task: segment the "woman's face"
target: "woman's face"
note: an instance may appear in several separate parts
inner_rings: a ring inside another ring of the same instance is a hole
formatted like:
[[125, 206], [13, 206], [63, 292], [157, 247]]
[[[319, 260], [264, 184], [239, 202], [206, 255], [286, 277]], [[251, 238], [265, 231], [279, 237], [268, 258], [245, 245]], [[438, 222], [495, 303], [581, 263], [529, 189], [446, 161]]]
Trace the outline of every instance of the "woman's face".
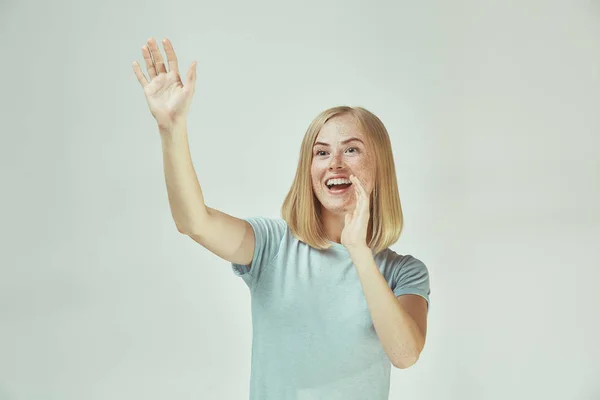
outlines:
[[[312, 184], [314, 192], [322, 207], [331, 212], [343, 214], [354, 209], [356, 197], [354, 185], [343, 191], [330, 190], [326, 184], [331, 177], [340, 175], [348, 179], [351, 174], [357, 176], [370, 199], [374, 187], [375, 171], [375, 161], [372, 150], [368, 148], [366, 138], [358, 121], [351, 114], [344, 114], [331, 119], [323, 126], [316, 139], [313, 148], [311, 170]], [[350, 141], [350, 139], [359, 139]]]

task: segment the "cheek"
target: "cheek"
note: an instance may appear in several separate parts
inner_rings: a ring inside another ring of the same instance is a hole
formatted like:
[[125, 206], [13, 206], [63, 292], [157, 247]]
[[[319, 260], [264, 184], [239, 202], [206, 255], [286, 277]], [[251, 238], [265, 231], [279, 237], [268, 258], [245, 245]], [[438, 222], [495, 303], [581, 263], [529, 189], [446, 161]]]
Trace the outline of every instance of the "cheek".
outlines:
[[365, 160], [363, 159], [358, 162], [353, 166], [353, 170], [367, 191], [373, 190], [374, 182], [374, 178], [375, 170], [372, 164], [369, 160]]
[[315, 179], [320, 179], [324, 173], [324, 172], [327, 168], [325, 164], [313, 161], [311, 165], [311, 176]]
[[366, 178], [371, 175], [372, 175], [373, 171], [372, 164], [368, 159], [362, 158], [360, 159], [355, 160], [357, 161], [351, 163], [350, 168], [354, 171], [355, 171], [357, 176], [363, 176], [361, 177]]
[[319, 177], [319, 169], [313, 164], [310, 168], [310, 175], [314, 181], [316, 179]]
[[319, 188], [320, 176], [320, 172], [318, 168], [317, 169], [314, 165], [312, 166], [311, 167], [311, 180], [313, 187], [314, 190], [318, 190]]

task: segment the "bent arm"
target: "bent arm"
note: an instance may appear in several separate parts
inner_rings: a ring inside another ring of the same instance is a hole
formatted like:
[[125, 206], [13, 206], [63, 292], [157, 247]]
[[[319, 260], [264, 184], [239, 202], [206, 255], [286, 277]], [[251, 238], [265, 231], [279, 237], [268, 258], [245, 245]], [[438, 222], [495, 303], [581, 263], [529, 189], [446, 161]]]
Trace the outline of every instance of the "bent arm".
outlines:
[[173, 218], [179, 232], [185, 234], [219, 257], [230, 262], [246, 265], [250, 264], [254, 255], [255, 239], [254, 232], [251, 226], [247, 221], [239, 219], [215, 209], [206, 206], [202, 190], [193, 166], [189, 146], [186, 125], [181, 125], [168, 132], [161, 131], [164, 170], [169, 202]]

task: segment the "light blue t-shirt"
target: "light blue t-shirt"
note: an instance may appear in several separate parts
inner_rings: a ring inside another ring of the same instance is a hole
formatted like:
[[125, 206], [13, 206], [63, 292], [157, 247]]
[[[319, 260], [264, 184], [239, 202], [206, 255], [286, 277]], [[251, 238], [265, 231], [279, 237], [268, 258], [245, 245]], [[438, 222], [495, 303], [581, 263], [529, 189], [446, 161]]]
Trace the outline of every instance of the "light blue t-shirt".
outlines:
[[[343, 245], [334, 242], [330, 249], [322, 251], [311, 247], [295, 238], [284, 220], [264, 217], [247, 218], [255, 233], [255, 249], [251, 267], [232, 263], [233, 272], [242, 278], [250, 289], [253, 333], [250, 386], [250, 400], [387, 400], [389, 395], [391, 363], [383, 348], [374, 328], [358, 275], [347, 250]], [[414, 294], [424, 297], [429, 304], [429, 275], [425, 264], [410, 255], [401, 256], [388, 248], [374, 257], [376, 264], [395, 295]]]

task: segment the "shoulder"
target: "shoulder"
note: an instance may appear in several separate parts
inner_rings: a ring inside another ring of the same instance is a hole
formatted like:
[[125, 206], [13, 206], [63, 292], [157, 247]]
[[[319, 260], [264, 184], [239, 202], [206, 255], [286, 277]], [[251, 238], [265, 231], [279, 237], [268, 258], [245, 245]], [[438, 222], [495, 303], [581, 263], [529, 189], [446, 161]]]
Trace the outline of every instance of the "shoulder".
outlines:
[[419, 259], [410, 254], [403, 255], [396, 252], [390, 248], [386, 248], [386, 249], [377, 254], [376, 257], [379, 261], [390, 267], [394, 269], [400, 269], [409, 267], [413, 267], [426, 268], [425, 263]]
[[408, 254], [409, 255], [402, 255], [398, 262], [399, 264], [399, 268], [414, 268], [427, 270], [425, 263], [421, 260], [417, 258], [412, 255]]
[[428, 270], [425, 264], [422, 260], [417, 258], [410, 254], [405, 254], [407, 255], [400, 254], [389, 248], [387, 249], [381, 252], [381, 255], [389, 265], [393, 266], [394, 269], [400, 269], [398, 270], [415, 268], [418, 269], [423, 269]]
[[396, 296], [403, 294], [418, 294], [424, 297], [429, 303], [430, 285], [430, 281], [428, 268], [423, 261], [409, 254], [398, 258], [393, 270], [393, 277], [395, 288], [394, 292]]
[[271, 239], [276, 237], [280, 238], [287, 232], [288, 228], [286, 221], [281, 218], [260, 216], [253, 216], [245, 219], [252, 227], [255, 231], [255, 233], [261, 233], [268, 236]]
[[260, 216], [254, 216], [246, 219], [246, 220], [251, 226], [254, 232], [256, 249], [260, 251], [263, 249], [270, 254], [269, 258], [272, 259], [274, 255], [278, 253], [281, 247], [284, 246], [287, 238], [289, 229], [285, 220], [281, 218]]

